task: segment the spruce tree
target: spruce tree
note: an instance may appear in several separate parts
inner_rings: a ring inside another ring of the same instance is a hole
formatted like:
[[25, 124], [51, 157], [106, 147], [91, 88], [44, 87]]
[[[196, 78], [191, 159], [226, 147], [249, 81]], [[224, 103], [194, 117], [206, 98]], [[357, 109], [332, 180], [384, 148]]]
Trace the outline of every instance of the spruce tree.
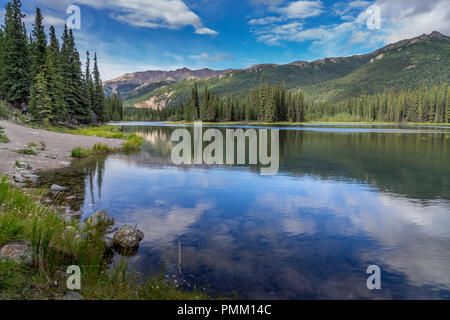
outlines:
[[44, 25], [43, 24], [43, 17], [40, 8], [36, 8], [36, 13], [32, 32], [30, 41], [31, 53], [31, 67], [30, 74], [33, 79], [39, 72], [42, 66], [44, 65], [46, 52], [47, 42]]
[[94, 83], [91, 75], [90, 66], [90, 54], [88, 50], [86, 53], [87, 59], [86, 57], [86, 62], [84, 78], [84, 90], [83, 88], [85, 99], [86, 107], [93, 116], [93, 121], [97, 121], [93, 106], [94, 102]]
[[93, 110], [97, 117], [97, 122], [102, 123], [106, 121], [105, 98], [103, 87], [98, 66], [97, 57], [96, 53], [94, 57], [93, 80], [94, 84], [93, 95]]
[[30, 76], [29, 69], [30, 61], [28, 43], [28, 39], [25, 27], [22, 20], [25, 16], [20, 9], [22, 5], [20, 0], [12, 0], [5, 6], [5, 15], [3, 31], [3, 50], [1, 59], [2, 63], [0, 73], [0, 95], [10, 103], [17, 106], [22, 102], [28, 100], [30, 84]]

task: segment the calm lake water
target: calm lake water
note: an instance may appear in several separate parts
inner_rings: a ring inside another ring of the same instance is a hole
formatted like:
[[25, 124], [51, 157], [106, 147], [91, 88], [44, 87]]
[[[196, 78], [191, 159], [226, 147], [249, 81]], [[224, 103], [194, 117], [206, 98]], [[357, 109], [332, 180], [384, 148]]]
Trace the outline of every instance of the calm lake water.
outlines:
[[[172, 132], [183, 127], [152, 123], [123, 125], [124, 132], [135, 132], [146, 140], [140, 153], [120, 154], [75, 163], [72, 168], [45, 173], [43, 184], [57, 184], [71, 187], [70, 193], [79, 198], [70, 205], [81, 208], [87, 216], [101, 209], [107, 210], [116, 220], [117, 226], [126, 223], [138, 226], [146, 235], [136, 255], [128, 258], [131, 268], [147, 275], [164, 274], [166, 279], [176, 280], [186, 288], [200, 288], [213, 295], [235, 296], [246, 299], [450, 299], [450, 127], [407, 127], [328, 125], [271, 127], [279, 130], [279, 172], [275, 175], [261, 175], [259, 165], [195, 165], [175, 166], [171, 159], [172, 150], [176, 143], [170, 141]], [[371, 264], [381, 267], [381, 290], [368, 290], [366, 270]], [[225, 134], [226, 126], [215, 126]]]

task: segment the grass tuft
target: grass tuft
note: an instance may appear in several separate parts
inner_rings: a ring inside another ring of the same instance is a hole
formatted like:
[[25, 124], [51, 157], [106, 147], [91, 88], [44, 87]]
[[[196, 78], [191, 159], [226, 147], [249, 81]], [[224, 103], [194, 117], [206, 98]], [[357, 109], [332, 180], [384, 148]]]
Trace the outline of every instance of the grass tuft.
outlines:
[[129, 152], [137, 150], [140, 148], [143, 142], [143, 138], [138, 136], [134, 134], [126, 141], [128, 142], [123, 143], [121, 149], [125, 152]]
[[29, 155], [37, 155], [36, 151], [32, 149], [22, 149], [15, 151], [20, 154]]

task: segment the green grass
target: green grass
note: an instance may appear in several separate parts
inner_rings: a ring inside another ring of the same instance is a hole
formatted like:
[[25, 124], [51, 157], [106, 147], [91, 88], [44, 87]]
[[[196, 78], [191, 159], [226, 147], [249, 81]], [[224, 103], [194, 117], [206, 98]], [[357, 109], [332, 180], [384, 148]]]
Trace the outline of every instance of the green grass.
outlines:
[[143, 138], [134, 134], [130, 136], [130, 137], [126, 142], [122, 144], [121, 150], [125, 152], [129, 152], [137, 150], [140, 148], [143, 142]]
[[81, 147], [77, 147], [71, 151], [71, 157], [76, 158], [84, 158], [89, 156], [93, 154], [92, 153], [91, 150], [86, 149]]
[[0, 143], [8, 143], [9, 141], [8, 137], [4, 134], [2, 133], [0, 133]]
[[90, 150], [85, 148], [79, 147], [72, 150], [71, 155], [74, 158], [84, 158], [89, 156], [98, 155], [102, 155], [110, 153], [117, 151], [116, 150], [109, 147], [108, 145], [104, 144], [95, 144], [91, 151]]
[[49, 129], [47, 130], [63, 133], [73, 134], [76, 135], [93, 136], [107, 138], [123, 139], [127, 139], [131, 136], [129, 134], [125, 134], [119, 130], [119, 126], [102, 125], [104, 126], [92, 127], [84, 127], [77, 129], [72, 129], [52, 127], [46, 129]]
[[78, 223], [69, 224], [74, 230], [69, 232], [65, 227], [67, 224], [60, 217], [59, 213], [41, 205], [39, 201], [43, 195], [43, 191], [31, 190], [26, 191], [12, 186], [3, 176], [0, 181], [0, 246], [12, 241], [29, 241], [32, 245], [34, 264], [29, 267], [10, 261], [0, 260], [0, 300], [7, 299], [59, 299], [67, 290], [63, 282], [58, 286], [53, 285], [58, 270], [66, 272], [68, 265], [76, 265], [80, 266], [82, 273], [80, 294], [86, 299], [189, 299], [210, 299], [206, 295], [196, 292], [185, 292], [163, 282], [161, 278], [155, 278], [143, 281], [137, 274], [128, 271], [127, 263], [119, 262], [113, 270], [108, 270], [104, 257], [105, 247], [101, 240], [101, 233], [95, 232], [93, 236], [88, 239], [83, 239], [77, 236], [80, 232]]
[[82, 135], [121, 139], [126, 140], [122, 145], [120, 149], [116, 149], [112, 148], [105, 144], [98, 144], [94, 145], [93, 149], [91, 150], [85, 148], [79, 147], [72, 150], [72, 158], [85, 158], [90, 156], [107, 154], [119, 151], [130, 152], [138, 150], [141, 146], [143, 142], [143, 138], [140, 137], [135, 134], [124, 134], [123, 132], [119, 131], [117, 126], [103, 126], [101, 127], [88, 127], [76, 130], [64, 130], [64, 132], [73, 134]]
[[4, 130], [3, 127], [0, 126], [0, 143], [8, 143], [9, 141], [8, 137], [4, 134]]
[[27, 155], [37, 155], [36, 151], [32, 149], [20, 149], [16, 151], [17, 153]]

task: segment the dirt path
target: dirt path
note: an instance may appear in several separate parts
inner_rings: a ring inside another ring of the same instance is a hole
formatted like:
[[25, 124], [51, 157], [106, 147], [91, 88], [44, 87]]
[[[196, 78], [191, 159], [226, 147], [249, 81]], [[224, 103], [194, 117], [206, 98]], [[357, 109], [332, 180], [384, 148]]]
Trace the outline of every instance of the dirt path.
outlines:
[[[91, 149], [95, 144], [100, 143], [106, 144], [113, 148], [119, 147], [125, 141], [121, 140], [59, 133], [43, 130], [34, 129], [18, 125], [5, 121], [0, 121], [0, 127], [3, 127], [4, 133], [9, 139], [9, 143], [0, 143], [0, 172], [12, 177], [20, 171], [16, 166], [16, 161], [21, 162], [27, 162], [31, 168], [32, 172], [36, 172], [46, 170], [70, 166], [72, 160], [71, 153], [72, 149], [82, 147]], [[20, 154], [14, 151], [21, 149], [27, 149], [26, 145], [32, 142], [37, 144], [37, 155], [26, 155]], [[45, 143], [45, 150], [39, 150], [41, 146], [41, 142]]]

